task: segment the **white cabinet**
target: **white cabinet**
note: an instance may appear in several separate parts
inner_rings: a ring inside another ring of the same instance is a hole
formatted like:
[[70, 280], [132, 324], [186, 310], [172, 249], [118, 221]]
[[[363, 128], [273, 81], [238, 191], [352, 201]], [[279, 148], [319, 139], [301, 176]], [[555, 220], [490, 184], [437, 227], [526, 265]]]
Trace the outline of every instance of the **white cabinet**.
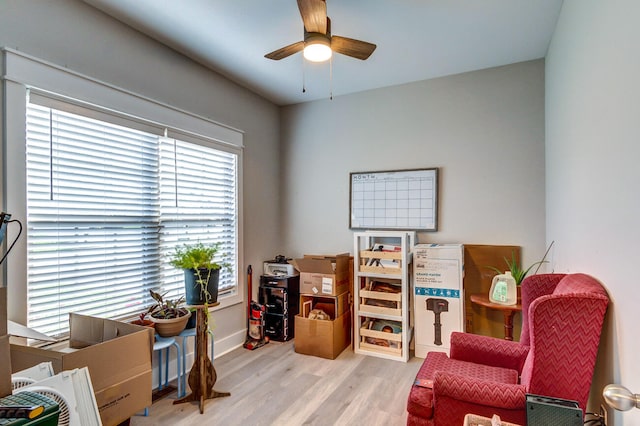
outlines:
[[354, 344], [356, 353], [403, 361], [409, 361], [409, 345], [412, 335], [409, 310], [410, 306], [411, 277], [412, 247], [415, 243], [415, 232], [401, 231], [368, 231], [354, 233]]

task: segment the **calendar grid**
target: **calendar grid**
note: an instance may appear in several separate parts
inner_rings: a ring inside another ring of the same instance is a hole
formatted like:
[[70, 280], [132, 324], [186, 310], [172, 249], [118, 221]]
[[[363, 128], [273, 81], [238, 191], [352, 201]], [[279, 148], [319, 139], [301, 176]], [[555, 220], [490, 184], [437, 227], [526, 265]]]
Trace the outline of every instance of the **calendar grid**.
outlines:
[[409, 170], [382, 172], [350, 173], [351, 184], [350, 224], [352, 229], [414, 229], [437, 230], [437, 169], [422, 169], [418, 170]]

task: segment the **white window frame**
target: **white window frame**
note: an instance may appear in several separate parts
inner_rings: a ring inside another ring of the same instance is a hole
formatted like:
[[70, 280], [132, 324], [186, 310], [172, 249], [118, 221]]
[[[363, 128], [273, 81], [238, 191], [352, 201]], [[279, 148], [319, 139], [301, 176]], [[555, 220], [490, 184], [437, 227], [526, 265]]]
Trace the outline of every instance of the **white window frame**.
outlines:
[[[244, 302], [243, 274], [244, 268], [243, 251], [243, 196], [242, 192], [243, 132], [191, 113], [153, 100], [11, 49], [4, 48], [2, 52], [0, 69], [4, 69], [0, 91], [0, 109], [0, 128], [5, 129], [4, 142], [0, 155], [3, 172], [0, 176], [0, 204], [2, 211], [10, 212], [13, 219], [18, 219], [26, 225], [26, 159], [25, 154], [27, 93], [32, 88], [69, 100], [80, 100], [86, 106], [95, 105], [104, 110], [123, 113], [135, 120], [142, 120], [151, 124], [167, 128], [167, 136], [181, 138], [189, 134], [208, 140], [226, 150], [234, 152], [238, 157], [238, 189], [237, 248], [238, 270], [235, 271], [237, 286], [235, 294], [221, 299], [217, 310]], [[0, 275], [0, 285], [8, 286], [8, 316], [24, 324], [27, 319], [27, 262], [26, 237], [22, 236], [3, 265], [7, 265]], [[6, 241], [13, 241], [17, 232], [16, 227], [8, 227]]]

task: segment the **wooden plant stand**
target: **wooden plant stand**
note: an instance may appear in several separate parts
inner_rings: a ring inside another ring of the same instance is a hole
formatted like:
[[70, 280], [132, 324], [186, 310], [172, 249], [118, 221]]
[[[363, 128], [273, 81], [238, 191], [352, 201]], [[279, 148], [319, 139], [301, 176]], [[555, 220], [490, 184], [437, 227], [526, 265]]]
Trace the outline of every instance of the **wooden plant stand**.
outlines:
[[[219, 392], [214, 390], [213, 387], [217, 379], [217, 375], [212, 363], [207, 354], [208, 342], [208, 328], [206, 307], [202, 305], [191, 306], [196, 309], [196, 357], [192, 368], [189, 374], [188, 381], [191, 392], [182, 398], [174, 400], [173, 404], [178, 404], [186, 402], [198, 401], [200, 413], [203, 414], [205, 400], [220, 397], [230, 396], [230, 392]], [[208, 306], [210, 307], [217, 306], [219, 302]]]

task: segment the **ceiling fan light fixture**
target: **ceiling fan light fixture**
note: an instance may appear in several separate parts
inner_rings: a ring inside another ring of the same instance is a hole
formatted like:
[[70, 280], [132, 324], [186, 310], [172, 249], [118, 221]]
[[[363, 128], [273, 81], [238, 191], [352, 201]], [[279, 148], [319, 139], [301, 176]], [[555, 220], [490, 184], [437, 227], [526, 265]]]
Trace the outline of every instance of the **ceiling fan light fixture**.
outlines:
[[320, 35], [316, 36], [308, 36], [305, 41], [305, 45], [303, 53], [305, 59], [314, 62], [323, 62], [331, 58], [332, 52], [330, 42], [325, 35]]
[[304, 39], [266, 54], [266, 59], [280, 60], [302, 51], [304, 59], [314, 62], [323, 62], [329, 60], [334, 52], [361, 60], [367, 60], [376, 48], [375, 44], [355, 39], [333, 35], [331, 31], [331, 21], [326, 12], [326, 0], [297, 0], [299, 10], [303, 21]]

